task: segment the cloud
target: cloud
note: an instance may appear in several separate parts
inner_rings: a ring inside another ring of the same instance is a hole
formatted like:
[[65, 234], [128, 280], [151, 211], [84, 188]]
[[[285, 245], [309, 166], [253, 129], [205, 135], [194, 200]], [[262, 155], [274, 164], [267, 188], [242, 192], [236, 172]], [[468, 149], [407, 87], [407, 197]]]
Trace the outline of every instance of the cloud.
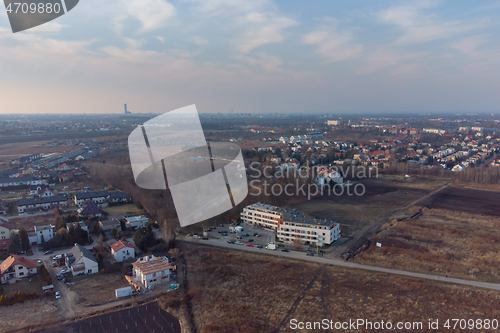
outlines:
[[435, 14], [423, 14], [426, 9], [434, 7], [436, 4], [432, 2], [423, 2], [415, 5], [397, 6], [388, 8], [375, 14], [381, 23], [398, 26], [404, 33], [396, 42], [396, 44], [414, 44], [449, 38], [484, 27], [486, 22], [485, 20], [475, 20], [471, 21], [461, 20], [447, 21]]
[[280, 13], [272, 1], [266, 0], [192, 0], [191, 2], [196, 4], [196, 10], [204, 15], [202, 17], [209, 17], [213, 19], [217, 17], [224, 22], [224, 29], [233, 31], [236, 37], [232, 38], [235, 50], [240, 53], [247, 54], [260, 47], [269, 44], [282, 43], [286, 37], [285, 30], [298, 24], [295, 20]]
[[123, 28], [124, 22], [131, 17], [137, 19], [141, 24], [141, 32], [145, 32], [155, 30], [164, 26], [176, 15], [176, 9], [172, 4], [164, 0], [120, 0], [118, 8], [124, 8], [116, 14], [115, 21], [116, 29], [120, 32]]
[[353, 42], [353, 38], [351, 33], [347, 31], [342, 32], [338, 32], [335, 24], [330, 26], [326, 25], [320, 26], [317, 30], [303, 36], [302, 41], [303, 44], [316, 45], [316, 53], [324, 58], [329, 62], [335, 62], [344, 60], [358, 56], [363, 50], [363, 45]]
[[210, 42], [206, 39], [198, 36], [192, 36], [190, 39], [191, 41], [197, 45], [202, 46], [208, 45], [209, 43]]
[[263, 45], [275, 43], [281, 43], [285, 38], [283, 30], [290, 27], [297, 25], [297, 22], [287, 17], [279, 17], [266, 13], [253, 12], [247, 14], [243, 19], [244, 24], [247, 24], [245, 31], [238, 39], [236, 49], [240, 52], [247, 53]]

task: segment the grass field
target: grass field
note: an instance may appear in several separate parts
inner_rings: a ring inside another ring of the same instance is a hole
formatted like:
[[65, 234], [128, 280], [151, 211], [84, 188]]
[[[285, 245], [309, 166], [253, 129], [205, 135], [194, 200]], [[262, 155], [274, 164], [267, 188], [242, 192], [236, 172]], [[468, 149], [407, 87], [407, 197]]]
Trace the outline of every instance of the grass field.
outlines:
[[140, 209], [134, 204], [126, 204], [126, 205], [107, 207], [106, 206], [103, 210], [109, 215], [122, 215], [126, 217], [144, 214], [146, 212], [142, 209]]
[[[335, 321], [363, 318], [374, 321], [420, 321], [426, 324], [429, 319], [438, 319], [442, 322], [449, 318], [495, 318], [500, 304], [500, 293], [496, 292], [439, 283], [431, 281], [357, 270], [282, 259], [239, 252], [234, 252], [183, 243], [188, 277], [188, 300], [192, 310], [196, 331], [204, 333], [263, 332], [275, 332], [279, 327], [284, 332], [318, 332], [322, 330], [291, 330], [289, 322], [293, 317], [299, 321], [320, 321], [324, 318]], [[357, 331], [370, 331], [365, 328]]]

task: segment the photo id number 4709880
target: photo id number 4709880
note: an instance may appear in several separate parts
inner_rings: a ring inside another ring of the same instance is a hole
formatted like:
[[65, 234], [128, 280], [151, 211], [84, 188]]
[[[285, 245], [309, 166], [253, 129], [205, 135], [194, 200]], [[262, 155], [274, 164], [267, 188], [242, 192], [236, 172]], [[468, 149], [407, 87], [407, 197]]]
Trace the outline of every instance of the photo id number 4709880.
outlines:
[[45, 13], [49, 14], [56, 13], [56, 14], [61, 12], [61, 5], [58, 3], [39, 3], [37, 4], [35, 3], [19, 2], [17, 3], [9, 3], [6, 9], [7, 13], [26, 13], [24, 14], [31, 13], [41, 13], [39, 14]]

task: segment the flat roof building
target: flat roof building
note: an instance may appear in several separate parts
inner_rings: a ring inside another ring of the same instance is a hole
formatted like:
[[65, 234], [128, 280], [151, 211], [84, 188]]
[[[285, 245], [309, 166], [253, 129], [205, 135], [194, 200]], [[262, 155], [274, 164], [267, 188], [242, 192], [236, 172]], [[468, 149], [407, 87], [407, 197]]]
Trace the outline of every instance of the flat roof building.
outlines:
[[264, 228], [271, 229], [276, 231], [276, 235], [280, 241], [289, 242], [293, 242], [299, 240], [307, 244], [318, 244], [319, 246], [331, 244], [340, 237], [340, 231], [338, 223], [327, 220], [306, 218], [303, 212], [295, 209], [283, 208], [259, 203], [246, 206], [241, 214], [241, 218], [245, 223]]

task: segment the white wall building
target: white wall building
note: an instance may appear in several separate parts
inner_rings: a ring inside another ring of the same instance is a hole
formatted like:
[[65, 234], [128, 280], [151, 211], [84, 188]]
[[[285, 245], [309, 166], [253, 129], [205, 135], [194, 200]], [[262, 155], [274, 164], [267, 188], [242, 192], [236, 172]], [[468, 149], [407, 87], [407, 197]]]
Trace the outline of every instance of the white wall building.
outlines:
[[52, 208], [67, 207], [67, 200], [66, 196], [62, 195], [55, 195], [53, 196], [35, 198], [21, 199], [16, 201], [16, 205], [18, 206], [18, 212], [23, 213], [34, 212], [42, 210], [46, 211]]
[[100, 206], [107, 206], [108, 200], [109, 202], [110, 195], [108, 191], [98, 191], [94, 192], [88, 192], [76, 193], [73, 198], [73, 199], [75, 203], [78, 207], [83, 207], [88, 205], [93, 204]]
[[133, 263], [133, 276], [147, 288], [149, 289], [153, 289], [155, 285], [162, 284], [166, 283], [170, 281], [170, 273], [176, 269], [175, 265], [169, 263], [167, 257], [158, 257], [153, 256], [149, 257], [140, 258], [137, 262]]
[[137, 228], [142, 227], [146, 227], [149, 221], [148, 217], [141, 215], [139, 216], [135, 216], [127, 218], [126, 219], [126, 226], [130, 228], [131, 227]]
[[289, 242], [293, 242], [298, 239], [306, 244], [317, 244], [320, 246], [330, 244], [340, 238], [340, 231], [338, 223], [331, 221], [305, 218], [303, 212], [293, 209], [281, 208], [259, 203], [245, 207], [241, 215], [242, 220], [246, 223], [275, 230], [277, 236], [280, 241]]
[[65, 263], [68, 268], [72, 272], [73, 276], [89, 274], [98, 273], [98, 263], [90, 251], [84, 247], [76, 243], [73, 248], [70, 252], [65, 254]]
[[8, 280], [15, 279], [23, 278], [37, 273], [37, 269], [38, 265], [35, 261], [19, 256], [15, 255], [11, 255], [1, 263], [0, 268], [1, 282], [7, 282]]
[[55, 232], [55, 226], [51, 225], [45, 225], [43, 226], [34, 226], [34, 230], [37, 238], [37, 244], [41, 244], [42, 242], [42, 237], [43, 235], [43, 240], [46, 242], [54, 238]]
[[111, 248], [111, 252], [113, 256], [117, 262], [121, 262], [128, 259], [136, 257], [135, 256], [135, 251], [134, 246], [127, 242], [124, 242], [120, 240], [110, 245]]

